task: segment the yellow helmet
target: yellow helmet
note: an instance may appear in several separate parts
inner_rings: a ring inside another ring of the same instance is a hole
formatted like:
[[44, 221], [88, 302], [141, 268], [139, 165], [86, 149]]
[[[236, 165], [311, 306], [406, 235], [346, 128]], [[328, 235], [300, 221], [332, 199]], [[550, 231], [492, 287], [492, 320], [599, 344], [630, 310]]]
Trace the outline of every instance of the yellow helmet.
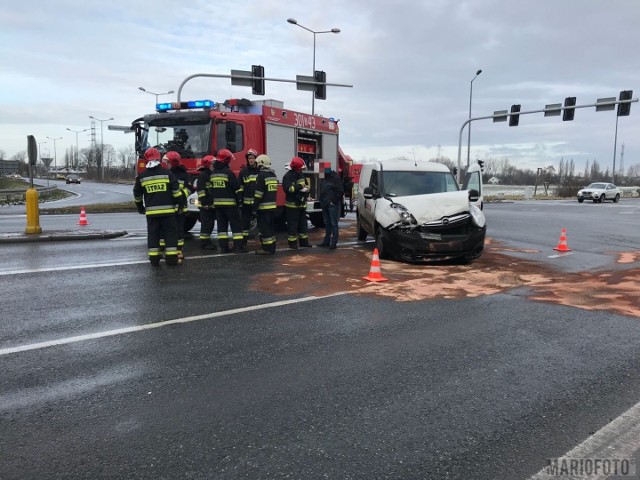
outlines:
[[260, 154], [256, 159], [256, 163], [259, 167], [267, 169], [271, 167], [271, 161], [269, 157], [265, 154]]

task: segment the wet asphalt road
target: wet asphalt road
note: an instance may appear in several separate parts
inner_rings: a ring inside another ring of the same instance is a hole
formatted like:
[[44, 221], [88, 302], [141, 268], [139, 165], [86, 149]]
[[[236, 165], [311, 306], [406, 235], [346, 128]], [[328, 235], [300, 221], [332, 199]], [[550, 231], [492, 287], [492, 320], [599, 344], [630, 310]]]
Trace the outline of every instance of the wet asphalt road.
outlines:
[[[294, 265], [303, 256], [281, 251], [279, 261], [247, 255], [204, 256], [189, 242], [190, 258], [180, 269], [153, 269], [144, 262], [144, 219], [133, 214], [89, 217], [97, 229], [103, 223], [130, 231], [132, 236], [108, 241], [1, 245], [0, 288], [3, 312], [0, 326], [0, 478], [234, 478], [419, 478], [500, 479], [527, 478], [543, 468], [546, 458], [560, 456], [634, 404], [640, 397], [640, 336], [637, 317], [531, 301], [526, 288], [472, 298], [400, 302], [376, 295], [352, 293], [296, 302], [307, 295], [282, 294], [259, 281]], [[627, 269], [597, 247], [591, 227], [595, 221], [615, 222], [616, 237], [605, 249], [632, 250], [640, 203], [623, 209], [593, 210], [587, 223], [569, 203], [557, 220], [549, 205], [488, 205], [492, 238], [520, 248], [513, 257], [535, 257], [525, 249], [547, 248], [557, 242], [556, 221], [569, 231], [569, 244], [576, 252], [561, 259], [560, 268], [575, 272], [581, 261], [589, 267]], [[313, 249], [314, 256], [332, 267], [331, 252]], [[535, 259], [558, 266], [558, 261], [544, 254]], [[33, 345], [58, 339], [71, 342], [61, 345]], [[13, 353], [6, 349], [27, 345], [30, 349]], [[69, 338], [111, 331], [96, 338]], [[51, 217], [52, 226], [66, 217]], [[157, 325], [178, 318], [182, 323]], [[285, 300], [294, 301], [287, 305], [270, 305]], [[537, 227], [523, 233], [528, 223]]]

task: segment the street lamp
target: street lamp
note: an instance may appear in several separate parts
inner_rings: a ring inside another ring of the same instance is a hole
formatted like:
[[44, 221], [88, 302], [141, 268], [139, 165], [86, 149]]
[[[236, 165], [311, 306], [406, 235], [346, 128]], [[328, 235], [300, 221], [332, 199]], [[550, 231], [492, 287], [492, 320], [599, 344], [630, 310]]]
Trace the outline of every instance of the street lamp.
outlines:
[[89, 116], [89, 118], [100, 122], [101, 126], [101, 156], [100, 160], [101, 176], [101, 180], [104, 181], [104, 153], [103, 132], [103, 122], [108, 121], [114, 120], [114, 118], [113, 117], [106, 119], [98, 119], [92, 116]]
[[[338, 28], [332, 28], [331, 30], [315, 31], [304, 26], [298, 23], [296, 19], [292, 18], [288, 18], [287, 21], [289, 23], [297, 26], [312, 33], [313, 33], [313, 65], [312, 78], [316, 77], [315, 76], [316, 64], [316, 34], [329, 33], [339, 34], [341, 30]], [[315, 91], [312, 91], [312, 116], [315, 112]]]
[[76, 134], [76, 146], [75, 165], [74, 167], [77, 171], [79, 162], [78, 161], [79, 148], [78, 147], [78, 134], [89, 130], [91, 129], [78, 130], [80, 131], [73, 130], [69, 128], [66, 129]]
[[53, 141], [54, 145], [54, 171], [58, 172], [57, 171], [57, 162], [56, 145], [56, 141], [62, 139], [63, 137], [56, 138], [48, 137], [49, 136], [45, 137]]
[[142, 91], [156, 96], [156, 105], [159, 103], [158, 98], [161, 95], [166, 95], [174, 93], [174, 91], [172, 90], [162, 93], [156, 93], [149, 91], [142, 87], [137, 87]]
[[[469, 119], [471, 119], [472, 109], [472, 99], [473, 81], [482, 73], [482, 69], [478, 69], [475, 76], [473, 78], [470, 83], [470, 88], [469, 111]], [[469, 122], [468, 127], [468, 137], [467, 160], [467, 170], [469, 169], [470, 159], [470, 144], [471, 126], [471, 122]]]

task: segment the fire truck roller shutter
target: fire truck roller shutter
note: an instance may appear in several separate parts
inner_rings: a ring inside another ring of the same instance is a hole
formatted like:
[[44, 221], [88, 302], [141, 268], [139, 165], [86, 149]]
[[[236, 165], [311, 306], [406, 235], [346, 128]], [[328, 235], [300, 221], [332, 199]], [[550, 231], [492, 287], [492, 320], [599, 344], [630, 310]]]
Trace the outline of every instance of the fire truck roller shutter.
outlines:
[[285, 167], [292, 157], [296, 147], [295, 130], [293, 127], [284, 126], [266, 123], [266, 152], [272, 160], [272, 168], [276, 174], [280, 182], [287, 171]]
[[337, 159], [338, 155], [338, 136], [334, 134], [323, 133], [322, 138], [322, 158], [324, 162], [331, 162], [331, 168], [334, 172], [338, 172], [338, 163]]

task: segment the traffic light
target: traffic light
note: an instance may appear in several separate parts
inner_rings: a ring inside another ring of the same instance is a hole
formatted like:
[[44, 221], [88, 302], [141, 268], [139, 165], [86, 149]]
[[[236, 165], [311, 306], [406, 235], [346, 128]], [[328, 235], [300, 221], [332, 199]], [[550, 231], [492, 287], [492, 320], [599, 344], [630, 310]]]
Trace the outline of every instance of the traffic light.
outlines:
[[264, 67], [259, 65], [252, 65], [252, 94], [257, 95], [264, 95], [265, 93]]
[[314, 92], [315, 99], [319, 99], [326, 100], [326, 73], [323, 71], [314, 71], [314, 78], [317, 83], [315, 86], [315, 94]]
[[576, 97], [568, 97], [564, 99], [563, 121], [574, 121], [575, 108], [573, 108], [576, 104]]
[[509, 126], [518, 126], [519, 122], [519, 117], [518, 113], [521, 109], [521, 105], [517, 104], [511, 106], [509, 121]]
[[[630, 113], [631, 103], [627, 103], [623, 104], [618, 104], [617, 117], [625, 116], [629, 116]], [[619, 95], [619, 100], [632, 100], [633, 90], [628, 90], [626, 91], [621, 91]]]

